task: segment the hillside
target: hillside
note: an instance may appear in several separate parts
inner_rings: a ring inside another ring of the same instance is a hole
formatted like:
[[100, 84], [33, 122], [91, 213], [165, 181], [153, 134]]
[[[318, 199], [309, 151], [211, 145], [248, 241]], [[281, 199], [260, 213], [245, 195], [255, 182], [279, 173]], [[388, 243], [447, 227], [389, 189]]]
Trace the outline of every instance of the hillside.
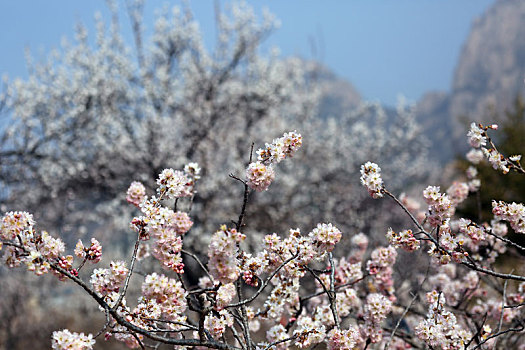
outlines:
[[[517, 94], [525, 94], [525, 0], [498, 0], [485, 14], [473, 22], [471, 31], [463, 47], [455, 72], [450, 92], [432, 92], [425, 95], [418, 103], [417, 107], [419, 119], [431, 139], [436, 157], [444, 161], [458, 153], [463, 153], [467, 148], [464, 138], [466, 123], [471, 120], [486, 122], [494, 122], [494, 115], [511, 105]], [[449, 135], [454, 136], [451, 143]]]

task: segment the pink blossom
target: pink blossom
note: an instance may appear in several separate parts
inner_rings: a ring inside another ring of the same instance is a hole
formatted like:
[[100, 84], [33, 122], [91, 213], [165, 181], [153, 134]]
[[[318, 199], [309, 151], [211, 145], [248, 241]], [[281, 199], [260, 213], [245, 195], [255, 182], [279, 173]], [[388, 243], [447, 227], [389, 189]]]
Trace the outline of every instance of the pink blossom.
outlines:
[[249, 187], [259, 192], [267, 190], [271, 183], [275, 177], [275, 173], [273, 169], [272, 165], [266, 165], [257, 161], [256, 163], [251, 163], [246, 170], [246, 174], [248, 181], [247, 183]]
[[361, 179], [360, 177], [361, 182], [367, 189], [370, 195], [374, 198], [378, 198], [383, 197], [383, 193], [381, 192], [383, 188], [383, 181], [380, 174], [381, 170], [377, 164], [370, 162], [368, 162], [361, 166]]
[[130, 203], [138, 207], [144, 199], [146, 195], [146, 191], [144, 185], [137, 181], [133, 181], [127, 191], [127, 193], [126, 200]]
[[52, 342], [51, 340], [52, 349], [61, 350], [67, 350], [71, 349], [80, 350], [92, 350], [95, 343], [92, 334], [86, 335], [83, 333], [70, 332], [69, 330], [65, 329], [61, 331], [54, 331], [52, 335]]
[[209, 259], [208, 263], [208, 267], [211, 275], [223, 283], [230, 283], [235, 281], [239, 277], [240, 273], [239, 262], [237, 258], [237, 253], [238, 251], [237, 244], [244, 240], [245, 236], [233, 228], [229, 230], [224, 224], [212, 237], [209, 247], [208, 254]]

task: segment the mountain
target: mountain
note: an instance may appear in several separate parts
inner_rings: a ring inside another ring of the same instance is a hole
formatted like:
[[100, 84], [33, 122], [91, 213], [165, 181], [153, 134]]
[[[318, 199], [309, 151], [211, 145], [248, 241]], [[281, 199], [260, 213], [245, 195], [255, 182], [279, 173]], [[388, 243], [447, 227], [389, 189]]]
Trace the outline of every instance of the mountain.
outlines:
[[445, 161], [456, 154], [464, 153], [468, 148], [464, 138], [469, 120], [487, 123], [493, 122], [497, 115], [510, 106], [518, 94], [525, 95], [525, 0], [498, 0], [479, 18], [473, 22], [471, 31], [463, 47], [454, 75], [451, 91], [447, 93], [428, 93], [417, 103], [417, 111], [419, 120], [425, 127], [431, 139], [436, 156]]
[[337, 76], [335, 73], [325, 66], [319, 63], [311, 61], [312, 62], [308, 62], [308, 73], [315, 79], [316, 85], [319, 90], [320, 95], [319, 116], [325, 118], [339, 116], [359, 105], [362, 101], [362, 97], [351, 83]]

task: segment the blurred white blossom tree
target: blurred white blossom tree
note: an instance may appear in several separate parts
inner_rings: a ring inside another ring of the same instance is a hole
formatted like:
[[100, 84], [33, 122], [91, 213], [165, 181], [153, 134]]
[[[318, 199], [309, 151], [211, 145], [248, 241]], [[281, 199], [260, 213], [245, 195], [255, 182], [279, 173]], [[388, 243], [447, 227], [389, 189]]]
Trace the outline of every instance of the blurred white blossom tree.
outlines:
[[380, 208], [370, 209], [356, 179], [348, 176], [369, 158], [398, 171], [390, 183], [393, 189], [427, 174], [425, 146], [410, 110], [402, 108], [392, 117], [376, 104], [365, 104], [342, 115], [326, 116], [316, 108], [323, 98], [316, 76], [320, 65], [295, 58], [282, 58], [275, 52], [262, 54], [261, 43], [277, 25], [275, 18], [267, 12], [260, 18], [244, 3], [233, 4], [217, 15], [217, 42], [212, 51], [204, 45], [199, 27], [188, 8], [165, 8], [156, 20], [152, 35], [145, 40], [142, 19], [142, 1], [128, 3], [135, 41], [132, 49], [121, 37], [118, 9], [111, 5], [113, 15], [108, 24], [100, 15], [96, 16], [97, 34], [92, 43], [84, 26], [78, 25], [74, 43], [64, 42], [61, 49], [51, 53], [47, 61], [29, 65], [29, 79], [9, 82], [4, 96], [12, 118], [2, 137], [0, 165], [3, 192], [2, 201], [9, 209], [29, 209], [48, 227], [55, 227], [64, 235], [73, 230], [75, 239], [84, 232], [100, 230], [119, 240], [116, 230], [127, 230], [130, 214], [123, 211], [116, 222], [110, 222], [109, 214], [122, 209], [123, 193], [131, 181], [139, 180], [149, 184], [164, 167], [178, 167], [189, 162], [198, 162], [203, 171], [194, 202], [195, 222], [194, 233], [212, 233], [220, 222], [231, 219], [239, 204], [232, 200], [242, 190], [233, 185], [229, 173], [240, 173], [248, 160], [252, 142], [259, 143], [286, 130], [299, 129], [308, 143], [292, 173], [285, 164], [274, 186], [279, 188], [259, 196], [248, 209], [252, 219], [247, 226], [270, 231], [283, 230], [282, 219], [287, 218], [286, 225], [312, 225], [321, 220], [334, 220], [345, 230], [359, 230], [372, 223], [380, 226], [381, 220], [368, 221], [367, 210], [377, 212]]

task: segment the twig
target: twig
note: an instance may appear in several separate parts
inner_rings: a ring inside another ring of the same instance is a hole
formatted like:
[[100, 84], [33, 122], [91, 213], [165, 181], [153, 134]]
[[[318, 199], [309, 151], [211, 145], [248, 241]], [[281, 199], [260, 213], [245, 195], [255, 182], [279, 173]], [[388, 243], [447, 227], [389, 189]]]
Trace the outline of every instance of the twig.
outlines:
[[[505, 280], [504, 286], [503, 290], [502, 301], [500, 316], [498, 323], [497, 333], [501, 332], [501, 327], [502, 329], [504, 311], [506, 300], [506, 293], [508, 282], [508, 280]], [[496, 349], [498, 338], [496, 338], [493, 345], [493, 349]], [[511, 272], [509, 273], [511, 273], [515, 270], [511, 270]]]
[[101, 334], [105, 332], [110, 323], [110, 319], [109, 312], [108, 308], [104, 308], [105, 315], [106, 317], [106, 321], [103, 327], [93, 338], [95, 339], [101, 335]]
[[461, 264], [470, 268], [477, 271], [496, 277], [504, 279], [510, 279], [520, 281], [525, 281], [525, 276], [522, 276], [510, 274], [506, 274], [497, 272], [481, 267], [478, 266], [474, 264], [466, 262], [461, 262]]
[[181, 252], [191, 257], [195, 260], [210, 279], [213, 283], [214, 280], [212, 276], [210, 275], [208, 270], [207, 269], [198, 257], [194, 254], [183, 249], [182, 248]]
[[181, 339], [169, 338], [157, 335], [150, 332], [129, 322], [115, 310], [111, 309], [107, 303], [88, 286], [79, 278], [73, 275], [53, 262], [50, 263], [51, 268], [67, 277], [79, 286], [99, 304], [102, 308], [107, 309], [116, 322], [129, 330], [143, 335], [153, 340], [159, 341], [163, 343], [182, 346], [201, 346], [223, 350], [234, 350], [240, 348], [212, 340], [210, 340], [203, 342], [197, 339]]
[[288, 263], [294, 259], [298, 256], [298, 252], [291, 257], [286, 260], [275, 270], [268, 276], [257, 292], [249, 298], [239, 302], [225, 306], [225, 308], [230, 308], [248, 304], [249, 303], [256, 299], [263, 291], [269, 283], [274, 276]]
[[336, 328], [340, 329], [339, 317], [338, 317], [336, 301], [337, 303], [337, 294], [336, 294], [334, 285], [335, 283], [335, 266], [334, 264], [332, 252], [330, 252], [329, 255], [329, 260], [331, 268], [330, 279], [330, 290], [328, 294], [329, 302], [330, 302], [330, 306], [333, 316], [335, 323]]
[[403, 313], [397, 322], [394, 328], [391, 333], [390, 338], [385, 346], [384, 350], [388, 349], [394, 336], [402, 321], [408, 312], [415, 300], [416, 300], [418, 296], [417, 292], [413, 297], [409, 304], [405, 309]]
[[129, 271], [126, 277], [124, 285], [117, 301], [113, 307], [114, 310], [116, 310], [122, 301], [127, 291], [129, 284], [130, 279], [133, 272], [134, 267], [138, 250], [140, 243], [140, 237], [142, 232], [138, 232], [137, 239], [135, 243], [134, 249], [131, 260], [130, 267]]

